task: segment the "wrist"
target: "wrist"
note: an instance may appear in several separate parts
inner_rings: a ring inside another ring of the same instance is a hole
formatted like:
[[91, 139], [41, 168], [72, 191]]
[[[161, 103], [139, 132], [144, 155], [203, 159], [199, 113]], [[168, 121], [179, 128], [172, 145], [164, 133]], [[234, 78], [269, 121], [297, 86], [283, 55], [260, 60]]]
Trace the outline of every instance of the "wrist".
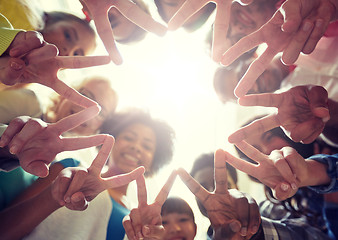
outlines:
[[327, 173], [327, 169], [328, 167], [327, 165], [311, 159], [306, 159], [306, 160], [308, 171], [307, 178], [306, 176], [305, 180], [301, 185], [305, 187], [308, 186], [326, 185], [330, 183], [331, 180]]

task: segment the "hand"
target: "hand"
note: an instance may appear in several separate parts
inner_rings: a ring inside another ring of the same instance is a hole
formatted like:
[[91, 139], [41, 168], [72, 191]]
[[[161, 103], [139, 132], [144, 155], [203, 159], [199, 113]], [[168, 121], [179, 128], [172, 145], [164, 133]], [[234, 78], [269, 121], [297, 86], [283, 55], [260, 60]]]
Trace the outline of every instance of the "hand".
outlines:
[[106, 64], [109, 63], [109, 56], [96, 56], [74, 57], [58, 56], [48, 60], [47, 60], [38, 64], [30, 64], [24, 67], [25, 68], [23, 73], [19, 79], [17, 79], [17, 82], [26, 83], [39, 83], [46, 86], [51, 88], [62, 96], [75, 103], [83, 107], [89, 107], [97, 104], [96, 102], [82, 95], [59, 79], [57, 76], [58, 70], [62, 68], [82, 68]]
[[76, 167], [66, 168], [61, 171], [55, 180], [52, 185], [52, 194], [54, 199], [61, 205], [63, 205], [72, 210], [84, 210], [88, 207], [88, 202], [94, 199], [101, 192], [109, 188], [115, 188], [129, 183], [137, 178], [144, 173], [144, 168], [140, 167], [126, 174], [123, 174], [107, 178], [102, 178], [101, 173], [102, 169], [110, 154], [114, 143], [114, 139], [111, 135], [106, 135], [102, 146], [97, 156], [88, 169], [80, 167]]
[[202, 203], [206, 210], [212, 226], [215, 229], [222, 227], [222, 232], [227, 235], [228, 239], [243, 239], [242, 236], [246, 236], [248, 240], [257, 231], [260, 224], [260, 216], [258, 206], [253, 198], [235, 189], [227, 189], [228, 184], [227, 183], [226, 154], [223, 150], [217, 150], [215, 154], [215, 185], [216, 187], [214, 192], [209, 192], [205, 189], [183, 169], [179, 169], [178, 173], [182, 180], [197, 198]]
[[328, 0], [317, 0], [300, 4], [303, 0], [289, 0], [278, 10], [269, 21], [256, 31], [241, 39], [233, 46], [224, 53], [221, 63], [226, 66], [229, 65], [241, 55], [256, 46], [263, 43], [267, 43], [267, 49], [254, 61], [253, 61], [235, 89], [235, 95], [241, 97], [245, 95], [259, 76], [262, 74], [276, 54], [283, 51], [282, 60], [285, 64], [293, 64], [297, 59], [300, 52], [311, 53], [318, 41], [324, 33], [330, 20], [334, 18], [334, 5]]
[[141, 176], [136, 179], [137, 183], [138, 197], [138, 208], [132, 209], [129, 215], [123, 219], [123, 225], [125, 229], [128, 239], [162, 239], [164, 233], [164, 229], [162, 225], [161, 210], [162, 206], [166, 200], [177, 175], [175, 170], [169, 177], [167, 181], [157, 196], [153, 204], [148, 205], [147, 200], [147, 194], [144, 176]]
[[152, 19], [152, 17], [140, 9], [137, 5], [130, 1], [126, 0], [80, 0], [80, 1], [85, 9], [88, 9], [91, 16], [94, 21], [97, 31], [112, 61], [116, 64], [122, 64], [122, 59], [118, 51], [114, 41], [113, 32], [110, 23], [108, 19], [108, 12], [111, 7], [115, 7], [122, 15], [137, 25], [146, 30], [162, 36], [166, 33], [166, 29], [164, 26], [157, 22]]
[[8, 146], [10, 152], [18, 157], [21, 167], [26, 171], [32, 174], [42, 177], [47, 177], [49, 168], [48, 165], [53, 161], [58, 153], [65, 151], [71, 151], [90, 147], [100, 145], [106, 137], [106, 135], [99, 135], [84, 137], [62, 138], [61, 134], [76, 127], [97, 115], [101, 109], [96, 105], [69, 116], [55, 123], [48, 124], [39, 119], [36, 119], [28, 117], [20, 117], [13, 119], [1, 137], [0, 143], [0, 147]]
[[293, 141], [297, 142], [310, 143], [314, 141], [324, 129], [326, 123], [330, 117], [327, 101], [328, 103], [328, 97], [327, 92], [324, 88], [319, 86], [308, 85], [294, 87], [287, 91], [282, 93], [269, 93], [245, 96], [239, 99], [239, 104], [245, 106], [255, 106], [276, 107], [278, 112], [257, 120], [231, 134], [228, 139], [230, 143], [236, 143], [241, 141], [252, 135], [261, 134], [280, 125], [286, 133]]
[[270, 155], [266, 155], [244, 141], [235, 144], [239, 149], [251, 159], [258, 164], [249, 163], [248, 161], [234, 157], [229, 153], [226, 154], [226, 161], [236, 168], [256, 178], [264, 184], [272, 189], [276, 198], [280, 200], [284, 200], [294, 195], [297, 191], [299, 187], [307, 186], [308, 179], [311, 178], [307, 164], [304, 158], [298, 154], [296, 150], [290, 147], [284, 147], [280, 150], [273, 150]]
[[5, 52], [8, 52], [10, 57], [23, 59], [27, 64], [34, 64], [48, 60], [57, 56], [58, 54], [58, 50], [56, 46], [48, 43], [44, 41], [43, 37], [40, 32], [32, 31], [22, 31], [17, 34], [11, 44]]

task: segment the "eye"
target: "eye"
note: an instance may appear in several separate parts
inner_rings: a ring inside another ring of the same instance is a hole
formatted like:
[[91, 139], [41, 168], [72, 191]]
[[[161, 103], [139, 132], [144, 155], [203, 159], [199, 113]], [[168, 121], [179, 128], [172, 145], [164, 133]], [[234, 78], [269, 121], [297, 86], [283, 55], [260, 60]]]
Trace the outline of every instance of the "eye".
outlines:
[[66, 40], [71, 42], [72, 40], [72, 38], [68, 30], [64, 30], [64, 36], [66, 39]]
[[162, 221], [162, 225], [165, 225], [169, 223], [166, 221]]
[[74, 51], [73, 56], [84, 56], [84, 53], [82, 49], [77, 49], [79, 50]]
[[185, 222], [189, 221], [189, 218], [181, 218], [180, 217], [179, 222]]

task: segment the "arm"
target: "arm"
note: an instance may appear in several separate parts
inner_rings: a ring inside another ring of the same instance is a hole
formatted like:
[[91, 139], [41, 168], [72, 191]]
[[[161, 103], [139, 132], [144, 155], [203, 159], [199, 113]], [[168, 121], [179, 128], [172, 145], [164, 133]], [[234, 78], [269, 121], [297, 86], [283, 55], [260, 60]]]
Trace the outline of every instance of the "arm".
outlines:
[[337, 102], [330, 99], [328, 101], [328, 105], [330, 113], [330, 119], [326, 124], [324, 129], [322, 133], [324, 136], [325, 140], [328, 140], [335, 144], [338, 144], [338, 102]]

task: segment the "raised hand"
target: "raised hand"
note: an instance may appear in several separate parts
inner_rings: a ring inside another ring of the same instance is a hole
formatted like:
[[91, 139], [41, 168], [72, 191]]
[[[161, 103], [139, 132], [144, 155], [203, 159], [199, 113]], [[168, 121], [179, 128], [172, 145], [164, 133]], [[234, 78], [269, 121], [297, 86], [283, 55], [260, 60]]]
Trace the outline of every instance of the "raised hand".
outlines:
[[62, 81], [57, 77], [57, 73], [59, 69], [68, 68], [72, 69], [83, 68], [94, 66], [101, 65], [109, 63], [109, 56], [84, 56], [72, 57], [62, 56], [58, 56], [49, 60], [42, 62], [38, 64], [30, 64], [26, 66], [24, 72], [18, 81], [24, 83], [33, 83], [31, 82], [39, 83], [46, 86], [51, 88], [59, 94], [63, 96], [69, 100], [83, 107], [88, 107], [96, 104], [94, 101], [84, 96], [79, 93], [74, 89], [70, 87]]
[[122, 174], [107, 178], [102, 178], [101, 175], [102, 169], [110, 154], [114, 143], [114, 137], [105, 134], [103, 144], [97, 156], [93, 161], [91, 165], [88, 169], [80, 167], [76, 167], [66, 168], [61, 171], [53, 183], [51, 191], [54, 199], [61, 205], [63, 205], [72, 210], [83, 210], [87, 208], [89, 202], [95, 198], [98, 194], [107, 189], [119, 187], [127, 184], [144, 174], [144, 168], [140, 167], [126, 174]]
[[245, 95], [252, 86], [258, 77], [262, 74], [276, 54], [283, 51], [282, 61], [287, 64], [291, 64], [296, 61], [300, 52], [308, 53], [312, 52], [316, 44], [324, 33], [330, 20], [334, 19], [335, 7], [329, 0], [317, 0], [309, 2], [302, 0], [289, 0], [278, 10], [269, 21], [256, 31], [241, 39], [233, 46], [224, 53], [221, 63], [226, 66], [230, 64], [244, 53], [260, 44], [267, 43], [267, 49], [254, 61], [253, 61], [237, 86], [235, 90], [235, 95], [241, 97]]
[[257, 106], [274, 107], [278, 109], [278, 112], [257, 120], [231, 134], [228, 139], [230, 143], [236, 143], [241, 141], [252, 135], [261, 134], [276, 127], [281, 126], [285, 132], [293, 141], [297, 142], [310, 143], [316, 139], [323, 130], [326, 122], [330, 119], [330, 113], [328, 107], [328, 97], [327, 92], [323, 87], [319, 86], [308, 85], [306, 86], [296, 86], [285, 92], [281, 93], [269, 93], [245, 96], [239, 99], [239, 104], [245, 106]]
[[8, 147], [11, 153], [16, 155], [20, 162], [21, 167], [26, 171], [37, 176], [44, 177], [48, 175], [49, 165], [55, 158], [58, 153], [65, 151], [71, 151], [96, 146], [102, 144], [107, 135], [97, 135], [86, 137], [80, 137], [64, 138], [60, 136], [65, 132], [76, 127], [95, 116], [99, 113], [100, 108], [96, 105], [69, 116], [55, 123], [48, 124], [39, 119], [36, 119], [28, 117], [20, 117], [13, 119], [1, 137], [0, 143], [0, 147]]
[[149, 15], [140, 9], [137, 5], [130, 1], [126, 0], [80, 0], [84, 8], [89, 10], [91, 17], [94, 21], [97, 31], [112, 61], [116, 64], [122, 64], [122, 59], [114, 41], [113, 32], [110, 23], [108, 19], [108, 12], [111, 7], [115, 7], [121, 14], [132, 22], [139, 26], [145, 30], [156, 34], [162, 36], [166, 33], [166, 29], [164, 26], [157, 22]]
[[244, 239], [241, 237], [245, 236], [249, 239], [257, 231], [260, 224], [260, 216], [258, 206], [253, 198], [235, 189], [228, 190], [226, 163], [226, 153], [222, 150], [217, 150], [215, 154], [215, 192], [209, 192], [205, 189], [183, 169], [179, 169], [178, 173], [182, 180], [203, 205], [207, 211], [211, 223], [214, 229], [222, 228], [222, 233], [229, 237], [226, 239]]
[[145, 180], [143, 176], [141, 176], [136, 179], [137, 183], [138, 197], [138, 208], [132, 209], [129, 215], [123, 219], [123, 225], [125, 229], [128, 239], [162, 239], [164, 233], [164, 229], [162, 225], [161, 210], [162, 206], [166, 200], [177, 175], [176, 171], [172, 172], [172, 173], [152, 204], [148, 205], [147, 200], [147, 193], [146, 189]]

